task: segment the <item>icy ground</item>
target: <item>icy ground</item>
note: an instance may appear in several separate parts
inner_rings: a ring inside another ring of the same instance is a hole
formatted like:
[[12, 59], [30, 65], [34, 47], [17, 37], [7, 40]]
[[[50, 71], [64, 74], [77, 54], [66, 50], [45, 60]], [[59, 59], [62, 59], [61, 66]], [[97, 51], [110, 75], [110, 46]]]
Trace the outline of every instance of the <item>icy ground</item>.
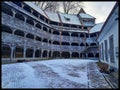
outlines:
[[106, 81], [102, 75], [99, 71], [97, 65], [94, 63], [97, 61], [93, 60], [89, 60], [75, 59], [52, 59], [54, 60], [39, 61], [31, 62], [27, 62], [11, 64], [6, 64], [2, 65], [2, 88], [111, 88]]

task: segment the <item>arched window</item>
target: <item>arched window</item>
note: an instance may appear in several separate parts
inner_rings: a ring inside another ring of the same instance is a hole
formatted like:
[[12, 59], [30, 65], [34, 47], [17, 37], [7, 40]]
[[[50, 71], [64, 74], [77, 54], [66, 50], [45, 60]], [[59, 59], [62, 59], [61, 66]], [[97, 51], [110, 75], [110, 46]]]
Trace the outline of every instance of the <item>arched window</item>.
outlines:
[[69, 33], [64, 31], [62, 33], [63, 36], [69, 36]]
[[59, 35], [59, 32], [57, 31], [53, 31], [53, 34]]
[[28, 48], [26, 51], [26, 57], [33, 57], [33, 49]]
[[41, 25], [38, 23], [37, 22], [36, 27], [39, 27], [37, 28], [41, 29]]
[[36, 50], [35, 53], [35, 57], [41, 57], [41, 50]]
[[73, 58], [79, 58], [79, 53], [77, 52], [73, 52], [72, 55]]
[[5, 5], [4, 6], [3, 2], [1, 8], [2, 6], [2, 12], [3, 12], [11, 16], [13, 16], [13, 13], [10, 7]]
[[11, 54], [11, 47], [10, 49], [9, 45], [2, 44], [2, 58], [10, 58]]
[[34, 23], [32, 19], [28, 18], [27, 18], [26, 22], [29, 24], [34, 26]]
[[2, 32], [12, 33], [12, 31], [8, 26], [2, 25]]
[[62, 52], [62, 58], [70, 58], [70, 53], [68, 52]]
[[54, 51], [53, 54], [53, 58], [57, 58], [60, 57], [60, 52], [58, 51]]
[[20, 20], [24, 21], [24, 16], [20, 13], [16, 13], [15, 15], [15, 19], [16, 18]]
[[31, 8], [27, 5], [25, 3], [23, 9], [30, 13], [31, 13]]
[[36, 40], [39, 41], [41, 41], [41, 38], [37, 36], [36, 35]]
[[24, 38], [24, 32], [20, 30], [17, 30], [13, 33], [16, 35], [23, 36]]
[[23, 51], [24, 53], [23, 47], [21, 47], [17, 46], [15, 49], [15, 58], [23, 58]]
[[43, 42], [47, 43], [48, 41], [48, 39], [43, 39]]
[[42, 55], [43, 57], [47, 57], [47, 51], [44, 51]]
[[76, 33], [72, 33], [71, 36], [76, 37], [78, 37], [78, 33], [74, 32]]
[[88, 57], [94, 57], [93, 53], [88, 53]]
[[62, 42], [62, 45], [71, 45], [67, 42]]
[[79, 44], [77, 43], [71, 43], [71, 46], [79, 46]]
[[56, 41], [54, 41], [53, 44], [60, 45], [60, 42]]
[[27, 38], [34, 39], [34, 35], [29, 33], [26, 35]]
[[82, 33], [81, 32], [80, 37], [84, 37], [84, 34]]
[[85, 46], [82, 42], [80, 45], [81, 46]]
[[90, 46], [97, 46], [97, 44], [95, 43], [91, 43]]

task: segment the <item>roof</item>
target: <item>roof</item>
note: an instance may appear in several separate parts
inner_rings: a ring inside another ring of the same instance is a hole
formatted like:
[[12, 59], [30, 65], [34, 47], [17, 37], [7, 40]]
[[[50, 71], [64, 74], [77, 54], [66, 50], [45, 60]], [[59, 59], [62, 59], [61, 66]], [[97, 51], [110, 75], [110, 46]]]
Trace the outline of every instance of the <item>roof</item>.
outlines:
[[93, 18], [94, 20], [94, 17], [88, 14], [85, 13], [81, 13], [79, 14], [81, 18]]
[[24, 1], [25, 5], [26, 4], [38, 12], [42, 15], [48, 18], [45, 14], [43, 10], [41, 9], [39, 8], [41, 7], [39, 7], [33, 3], [29, 1]]
[[57, 13], [45, 11], [45, 12], [49, 18], [51, 20], [56, 22], [60, 22], [59, 18]]
[[103, 22], [98, 24], [97, 24], [93, 27], [90, 29], [89, 33], [99, 32], [101, 29], [104, 23]]
[[76, 16], [78, 15], [72, 14], [59, 13], [62, 23], [66, 23], [71, 24], [81, 25], [81, 24], [78, 17]]
[[82, 13], [86, 13], [83, 8], [81, 8], [78, 14]]

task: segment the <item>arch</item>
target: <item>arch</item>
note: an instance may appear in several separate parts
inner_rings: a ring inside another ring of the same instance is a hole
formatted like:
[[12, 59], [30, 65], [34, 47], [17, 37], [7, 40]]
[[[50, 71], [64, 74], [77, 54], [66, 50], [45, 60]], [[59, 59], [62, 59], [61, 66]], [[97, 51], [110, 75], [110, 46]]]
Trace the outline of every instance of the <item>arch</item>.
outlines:
[[17, 30], [13, 33], [16, 35], [23, 36], [24, 38], [24, 34], [25, 35], [23, 31], [19, 30]]
[[79, 36], [78, 33], [74, 32], [70, 35], [74, 37], [78, 37]]
[[50, 24], [55, 25], [59, 25], [59, 23], [51, 21], [50, 20]]
[[49, 33], [53, 32], [51, 31], [53, 30], [49, 29]]
[[79, 53], [77, 52], [73, 52], [72, 55], [73, 58], [79, 58]]
[[54, 51], [53, 54], [54, 55], [51, 57], [56, 58], [60, 57], [60, 52], [58, 51]]
[[90, 44], [86, 43], [86, 47], [90, 46], [88, 45]]
[[16, 18], [23, 21], [25, 20], [23, 15], [22, 14], [17, 12], [15, 15], [15, 19]]
[[11, 48], [8, 46], [10, 45], [2, 44], [2, 58], [10, 58], [11, 54]]
[[57, 31], [53, 31], [53, 34], [59, 35], [59, 32]]
[[82, 33], [80, 33], [80, 37], [84, 37], [84, 34]]
[[90, 37], [96, 37], [97, 36], [96, 33], [92, 33], [91, 35], [90, 33]]
[[69, 42], [62, 42], [62, 45], [70, 45]]
[[47, 28], [43, 26], [43, 30], [47, 32], [48, 29]]
[[90, 46], [97, 46], [97, 44], [95, 43], [91, 43]]
[[43, 22], [45, 18], [45, 17], [41, 15], [40, 14], [40, 18]]
[[24, 51], [23, 47], [17, 46], [16, 45], [15, 52], [15, 58], [22, 58], [23, 56]]
[[49, 40], [49, 44], [51, 44], [51, 40]]
[[57, 41], [53, 41], [53, 44], [60, 45], [60, 42]]
[[37, 28], [41, 29], [41, 25], [38, 23], [37, 22], [36, 27], [39, 27]]
[[77, 25], [71, 25], [71, 28], [77, 28]]
[[36, 17], [38, 17], [38, 12], [37, 12], [33, 10], [33, 15]]
[[30, 13], [31, 13], [31, 8], [27, 5], [25, 3], [23, 9]]
[[27, 38], [34, 39], [34, 35], [29, 33], [26, 35]]
[[89, 34], [87, 33], [85, 33], [87, 39], [89, 36]]
[[34, 26], [34, 23], [32, 19], [28, 18], [27, 17], [26, 23], [27, 23]]
[[80, 45], [81, 46], [85, 46], [82, 42]]
[[27, 49], [26, 50], [26, 57], [33, 57], [33, 49], [29, 48]]
[[51, 58], [51, 51], [49, 51], [49, 58]]
[[13, 32], [10, 27], [3, 25], [2, 26], [2, 32], [12, 33]]
[[42, 55], [42, 57], [47, 57], [47, 51], [45, 50]]
[[11, 16], [13, 16], [13, 13], [10, 7], [6, 5], [5, 6], [2, 2], [2, 12], [3, 12]]
[[99, 58], [99, 53], [96, 53], [95, 56], [97, 58]]
[[79, 44], [77, 43], [71, 43], [71, 46], [79, 46]]
[[43, 42], [47, 43], [48, 41], [48, 40], [44, 38], [43, 41]]
[[41, 57], [41, 50], [36, 50], [35, 53], [35, 57]]
[[88, 53], [88, 57], [94, 57], [93, 53]]
[[62, 52], [62, 58], [70, 58], [70, 53], [68, 52]]
[[65, 36], [69, 36], [69, 33], [65, 31], [63, 31], [61, 35]]
[[37, 36], [36, 35], [36, 40], [39, 41], [41, 41], [41, 38]]
[[22, 7], [22, 6], [21, 2], [16, 1], [12, 1], [12, 3], [16, 4], [17, 6]]

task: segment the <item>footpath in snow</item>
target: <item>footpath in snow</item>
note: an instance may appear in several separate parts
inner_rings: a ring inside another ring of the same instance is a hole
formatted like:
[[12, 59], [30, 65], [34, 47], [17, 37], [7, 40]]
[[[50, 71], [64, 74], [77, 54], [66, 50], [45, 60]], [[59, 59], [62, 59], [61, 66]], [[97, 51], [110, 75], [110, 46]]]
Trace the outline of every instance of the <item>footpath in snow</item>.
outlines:
[[31, 62], [27, 62], [10, 64], [6, 64], [2, 65], [2, 88], [111, 88], [106, 81], [103, 76], [99, 71], [95, 62], [97, 61], [95, 60], [76, 59], [52, 59], [54, 60], [39, 61]]

